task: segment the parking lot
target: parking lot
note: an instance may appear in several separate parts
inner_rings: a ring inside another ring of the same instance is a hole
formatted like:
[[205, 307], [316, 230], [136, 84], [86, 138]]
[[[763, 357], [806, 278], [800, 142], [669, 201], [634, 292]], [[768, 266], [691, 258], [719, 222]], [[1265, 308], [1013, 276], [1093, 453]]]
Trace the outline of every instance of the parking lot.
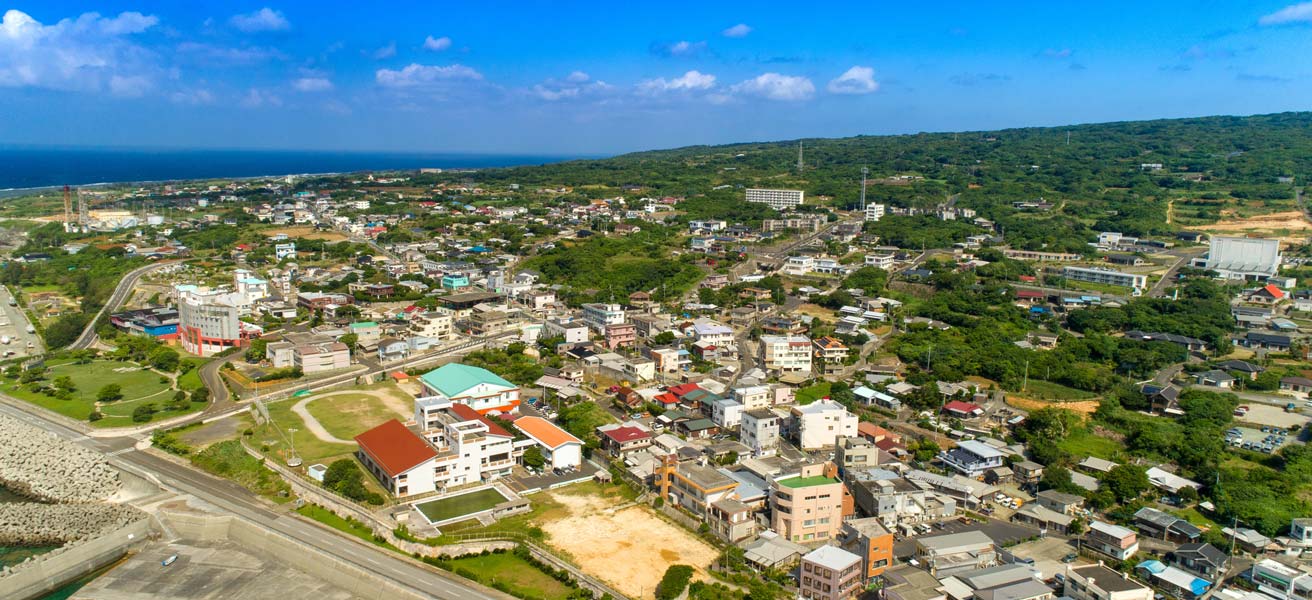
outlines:
[[[1073, 541], [1062, 537], [1049, 537], [1023, 543], [1007, 549], [1013, 556], [1034, 560], [1034, 566], [1044, 579], [1051, 578], [1054, 574], [1064, 572], [1066, 564], [1063, 559], [1072, 554], [1077, 554], [1077, 549]], [[1090, 562], [1087, 558], [1076, 558], [1072, 564], [1082, 564]]]
[[0, 354], [13, 352], [12, 356], [27, 356], [40, 354], [42, 350], [42, 342], [37, 334], [27, 332], [29, 322], [21, 307], [8, 305], [13, 296], [7, 287], [1, 287], [0, 292], [0, 338], [7, 337], [11, 341], [6, 345], [0, 345]]
[[1273, 453], [1282, 447], [1295, 442], [1298, 436], [1278, 427], [1269, 427], [1263, 426], [1258, 428], [1248, 427], [1234, 427], [1226, 432], [1227, 441], [1231, 447], [1246, 449], [1266, 453]]
[[1302, 426], [1312, 421], [1312, 417], [1300, 411], [1312, 411], [1310, 407], [1306, 406], [1304, 400], [1290, 396], [1287, 401], [1295, 403], [1297, 412], [1286, 412], [1283, 406], [1279, 406], [1252, 401], [1243, 401], [1243, 405], [1248, 407], [1246, 414], [1235, 419], [1247, 424], [1262, 426], [1262, 425], [1286, 428], [1296, 425]]

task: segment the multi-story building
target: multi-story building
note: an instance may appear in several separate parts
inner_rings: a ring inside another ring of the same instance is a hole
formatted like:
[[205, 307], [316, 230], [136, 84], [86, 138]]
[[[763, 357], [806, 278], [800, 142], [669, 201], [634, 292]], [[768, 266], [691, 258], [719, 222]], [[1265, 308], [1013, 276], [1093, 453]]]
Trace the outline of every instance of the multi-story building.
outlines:
[[780, 219], [767, 219], [763, 221], [762, 228], [763, 232], [775, 232], [787, 230], [795, 230], [805, 233], [815, 232], [820, 230], [825, 225], [826, 221], [824, 217], [808, 216], [797, 216]]
[[809, 256], [794, 256], [788, 258], [782, 268], [784, 274], [795, 276], [804, 276], [814, 271], [816, 266], [816, 261], [815, 257]]
[[422, 313], [418, 312], [410, 316], [408, 329], [411, 335], [441, 341], [451, 339], [453, 335], [454, 314], [446, 309], [437, 308]]
[[761, 335], [761, 340], [764, 369], [784, 374], [795, 373], [809, 374], [812, 369], [812, 348], [810, 339], [805, 336], [795, 335]]
[[765, 408], [759, 408], [751, 410], [744, 411], [741, 418], [739, 436], [742, 443], [751, 449], [754, 456], [760, 456], [773, 455], [778, 445], [780, 438], [780, 427], [782, 418], [773, 411]]
[[1142, 289], [1147, 287], [1147, 275], [1127, 273], [1110, 269], [1092, 268], [1069, 266], [1062, 269], [1063, 276], [1073, 280], [1101, 284]]
[[625, 312], [622, 306], [618, 304], [596, 303], [582, 304], [582, 321], [597, 334], [604, 334], [606, 326], [625, 323]]
[[161, 307], [134, 310], [115, 313], [110, 316], [111, 324], [123, 331], [135, 334], [146, 335], [162, 340], [170, 340], [179, 338], [179, 326], [180, 320], [178, 310], [172, 308]]
[[1083, 546], [1107, 555], [1118, 560], [1127, 560], [1136, 553], [1139, 547], [1136, 533], [1128, 528], [1096, 520], [1089, 523], [1089, 529], [1084, 538]]
[[559, 319], [555, 319], [544, 322], [544, 333], [546, 337], [563, 337], [565, 343], [573, 344], [586, 342], [589, 338], [589, 327], [585, 322]]
[[894, 536], [877, 517], [859, 519], [850, 519], [844, 522], [839, 537], [839, 543], [842, 548], [860, 557], [862, 562], [862, 578], [867, 579], [878, 576], [893, 565], [894, 556], [893, 552]]
[[843, 476], [850, 470], [860, 470], [878, 466], [878, 457], [879, 449], [875, 444], [863, 437], [836, 437], [834, 461]]
[[520, 388], [486, 369], [455, 363], [450, 363], [421, 375], [420, 382], [428, 396], [416, 400], [416, 422], [424, 422], [421, 406], [438, 406], [447, 401], [469, 406], [481, 414], [502, 414], [516, 412], [520, 401]]
[[1152, 589], [1129, 578], [1126, 574], [1115, 571], [1099, 563], [1090, 565], [1077, 566], [1067, 565], [1063, 593], [1074, 600], [1151, 600], [1155, 597]]
[[313, 311], [323, 310], [333, 306], [344, 306], [354, 304], [354, 299], [351, 295], [334, 293], [302, 292], [297, 295], [297, 306]]
[[969, 440], [958, 443], [957, 447], [940, 452], [939, 459], [953, 469], [968, 477], [978, 477], [988, 470], [1001, 467], [1005, 455], [997, 449], [976, 440]]
[[651, 446], [653, 438], [650, 431], [633, 425], [619, 425], [613, 424], [599, 428], [601, 448], [614, 457], [620, 457], [631, 452], [635, 452]]
[[448, 403], [439, 409], [426, 411], [420, 432], [413, 431], [393, 419], [356, 437], [359, 448], [357, 455], [368, 472], [374, 475], [387, 490], [398, 497], [405, 497], [498, 478], [509, 474], [515, 462], [515, 450], [512, 434], [463, 404]]
[[865, 221], [870, 222], [877, 222], [885, 215], [886, 209], [885, 205], [875, 203], [877, 204], [867, 204], [864, 213]]
[[1193, 266], [1215, 271], [1223, 278], [1241, 280], [1264, 280], [1277, 274], [1282, 260], [1278, 239], [1266, 239], [1237, 237], [1213, 236], [1210, 241], [1210, 248], [1207, 256], [1193, 260]]
[[773, 403], [773, 396], [771, 388], [766, 385], [756, 385], [754, 386], [746, 386], [734, 388], [731, 393], [731, 397], [741, 403], [745, 410], [753, 410], [770, 407]]
[[833, 446], [839, 437], [852, 437], [857, 435], [858, 418], [842, 405], [831, 400], [822, 399], [803, 406], [792, 407], [791, 413], [799, 447], [805, 450], [813, 450]]
[[703, 518], [707, 515], [710, 505], [717, 501], [731, 497], [740, 482], [714, 468], [694, 463], [673, 463], [673, 456], [665, 458], [673, 464], [665, 464], [658, 470], [657, 481], [661, 491], [661, 495], [669, 501]]
[[323, 342], [301, 345], [294, 348], [293, 355], [293, 364], [307, 374], [347, 368], [351, 365], [351, 357], [350, 350], [345, 344], [338, 342]]
[[837, 338], [830, 336], [825, 336], [813, 340], [815, 358], [824, 360], [828, 363], [840, 364], [847, 358], [849, 353], [849, 347]]
[[732, 544], [754, 537], [757, 532], [757, 523], [754, 517], [755, 508], [739, 500], [731, 498], [723, 498], [710, 504], [707, 515], [707, 523], [710, 527], [712, 533], [722, 540]]
[[1280, 600], [1305, 600], [1312, 597], [1312, 575], [1301, 570], [1271, 559], [1265, 558], [1254, 563], [1250, 571], [1250, 578], [1260, 591], [1267, 595]]
[[822, 546], [802, 557], [799, 570], [798, 593], [799, 598], [818, 600], [846, 600], [855, 597], [860, 590], [863, 583], [861, 557], [836, 546]]
[[178, 334], [184, 349], [191, 354], [208, 357], [231, 348], [244, 345], [248, 339], [260, 333], [259, 327], [241, 322], [243, 297], [234, 292], [203, 291], [193, 286], [178, 286], [179, 314]]
[[957, 533], [922, 537], [916, 539], [915, 557], [931, 574], [939, 578], [998, 565], [998, 553], [994, 542], [989, 536], [978, 530]]
[[709, 411], [713, 422], [722, 429], [727, 430], [738, 429], [743, 417], [744, 409], [742, 404], [732, 399], [726, 398], [719, 398], [708, 402], [709, 406], [703, 404], [703, 412]]
[[891, 253], [873, 253], [865, 255], [864, 264], [867, 266], [873, 266], [887, 271], [893, 269], [896, 259], [896, 255]]
[[631, 323], [618, 323], [605, 326], [605, 343], [606, 347], [613, 350], [624, 347], [632, 347], [636, 342], [636, 326]]
[[692, 362], [690, 353], [686, 350], [681, 348], [654, 348], [647, 353], [652, 360], [657, 372], [663, 374], [676, 374], [689, 369]]
[[771, 528], [786, 539], [799, 543], [820, 542], [834, 538], [842, 525], [844, 487], [841, 481], [831, 475], [836, 475], [832, 465], [818, 463], [803, 466], [798, 474], [774, 480], [770, 482]]
[[784, 210], [796, 207], [804, 203], [804, 191], [799, 190], [749, 188], [745, 192], [745, 198], [747, 202], [765, 204], [776, 210]]
[[543, 418], [534, 416], [523, 416], [513, 422], [515, 428], [525, 435], [531, 443], [539, 447], [546, 461], [546, 467], [554, 469], [569, 469], [578, 467], [582, 461], [583, 441]]
[[695, 341], [702, 342], [717, 346], [732, 346], [734, 342], [734, 333], [733, 329], [718, 322], [708, 319], [696, 319], [691, 328]]

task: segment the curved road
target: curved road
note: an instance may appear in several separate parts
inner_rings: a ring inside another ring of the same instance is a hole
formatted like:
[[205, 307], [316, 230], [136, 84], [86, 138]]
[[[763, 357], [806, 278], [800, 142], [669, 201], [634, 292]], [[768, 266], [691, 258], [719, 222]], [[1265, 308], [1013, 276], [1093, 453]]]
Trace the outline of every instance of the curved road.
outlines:
[[503, 600], [509, 596], [351, 537], [327, 530], [272, 506], [246, 489], [230, 481], [220, 479], [152, 453], [134, 450], [135, 439], [129, 437], [107, 438], [89, 438], [57, 421], [40, 409], [6, 396], [0, 406], [0, 413], [108, 455], [109, 463], [118, 468], [154, 480], [167, 488], [202, 499], [221, 509], [340, 561], [387, 579], [424, 597], [442, 599]]
[[131, 271], [123, 276], [113, 293], [103, 307], [87, 325], [80, 336], [68, 347], [72, 349], [84, 349], [92, 345], [98, 339], [95, 330], [96, 324], [103, 315], [117, 311], [130, 295], [133, 288], [142, 276], [150, 272], [180, 261], [173, 260], [153, 263]]

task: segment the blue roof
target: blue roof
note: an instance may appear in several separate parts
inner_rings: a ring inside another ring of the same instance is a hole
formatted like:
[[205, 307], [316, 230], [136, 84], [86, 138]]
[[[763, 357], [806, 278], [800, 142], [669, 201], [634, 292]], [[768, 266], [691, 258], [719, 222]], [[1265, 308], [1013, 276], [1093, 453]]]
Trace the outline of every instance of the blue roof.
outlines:
[[439, 368], [423, 374], [420, 378], [423, 383], [449, 398], [460, 396], [468, 390], [480, 384], [488, 384], [512, 388], [517, 386], [486, 369], [457, 363], [450, 363]]
[[1160, 573], [1167, 569], [1165, 565], [1159, 561], [1154, 559], [1149, 559], [1143, 561], [1136, 566], [1137, 569], [1142, 569], [1152, 573]]

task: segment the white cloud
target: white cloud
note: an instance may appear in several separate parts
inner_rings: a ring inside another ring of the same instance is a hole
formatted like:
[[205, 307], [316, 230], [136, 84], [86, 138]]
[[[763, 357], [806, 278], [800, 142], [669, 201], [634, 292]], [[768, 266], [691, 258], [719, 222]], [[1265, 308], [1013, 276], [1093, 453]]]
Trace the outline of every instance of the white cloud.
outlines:
[[392, 42], [387, 45], [379, 48], [370, 53], [370, 56], [376, 60], [380, 60], [390, 58], [396, 55], [397, 50], [395, 42]]
[[229, 23], [238, 30], [248, 33], [268, 32], [289, 30], [291, 25], [282, 12], [266, 7], [250, 13], [234, 15], [229, 19]]
[[280, 97], [271, 93], [254, 88], [252, 88], [241, 98], [240, 103], [243, 107], [250, 108], [258, 108], [266, 106], [271, 106], [275, 107], [283, 105]]
[[437, 38], [431, 36], [427, 36], [423, 44], [423, 48], [427, 50], [438, 52], [446, 50], [450, 48], [452, 44], [452, 40], [448, 37], [445, 36]]
[[383, 87], [398, 88], [415, 87], [430, 84], [453, 81], [481, 81], [484, 77], [477, 71], [464, 65], [454, 64], [447, 66], [424, 65], [413, 63], [400, 70], [386, 69], [378, 69], [375, 75], [376, 82]]
[[181, 104], [201, 105], [212, 104], [215, 100], [214, 94], [207, 89], [199, 88], [200, 89], [181, 90], [173, 92], [169, 97], [171, 101]]
[[179, 44], [176, 49], [177, 55], [185, 60], [209, 66], [234, 66], [254, 64], [273, 59], [287, 58], [284, 54], [276, 49], [260, 47], [230, 47], [187, 41]]
[[139, 96], [152, 87], [152, 82], [162, 75], [157, 56], [133, 40], [132, 36], [156, 27], [158, 18], [127, 11], [109, 19], [96, 13], [85, 13], [74, 19], [64, 19], [52, 25], [45, 25], [20, 10], [7, 10], [0, 22], [0, 87], [27, 87], [86, 92], [107, 91], [117, 96], [130, 97]]
[[697, 56], [703, 53], [707, 49], [707, 45], [705, 41], [695, 42], [685, 40], [672, 43], [653, 43], [650, 48], [651, 52], [659, 56], [684, 58]]
[[1312, 23], [1312, 2], [1301, 3], [1289, 5], [1275, 12], [1263, 16], [1258, 20], [1259, 24], [1265, 26], [1282, 25], [1304, 23]]
[[755, 78], [744, 81], [734, 85], [730, 88], [734, 93], [761, 97], [772, 100], [789, 101], [798, 101], [810, 99], [815, 94], [815, 87], [809, 78], [798, 76], [789, 76], [771, 72], [762, 74]]
[[716, 76], [699, 72], [695, 70], [689, 70], [682, 76], [669, 80], [662, 78], [649, 79], [641, 82], [636, 86], [639, 92], [649, 95], [667, 92], [708, 90], [713, 87], [716, 81]]
[[879, 90], [879, 83], [874, 80], [874, 71], [871, 67], [858, 65], [852, 67], [838, 77], [830, 81], [827, 86], [828, 92], [836, 94], [868, 94]]
[[739, 38], [746, 37], [753, 29], [748, 25], [740, 23], [722, 31], [722, 35], [725, 37], [734, 38]]
[[562, 80], [548, 79], [532, 88], [532, 93], [541, 99], [549, 101], [565, 100], [597, 95], [611, 91], [615, 87], [600, 80], [592, 81], [590, 76], [581, 71], [573, 71]]
[[321, 92], [333, 89], [333, 84], [329, 79], [322, 77], [303, 77], [293, 81], [292, 85], [297, 91], [306, 92]]

